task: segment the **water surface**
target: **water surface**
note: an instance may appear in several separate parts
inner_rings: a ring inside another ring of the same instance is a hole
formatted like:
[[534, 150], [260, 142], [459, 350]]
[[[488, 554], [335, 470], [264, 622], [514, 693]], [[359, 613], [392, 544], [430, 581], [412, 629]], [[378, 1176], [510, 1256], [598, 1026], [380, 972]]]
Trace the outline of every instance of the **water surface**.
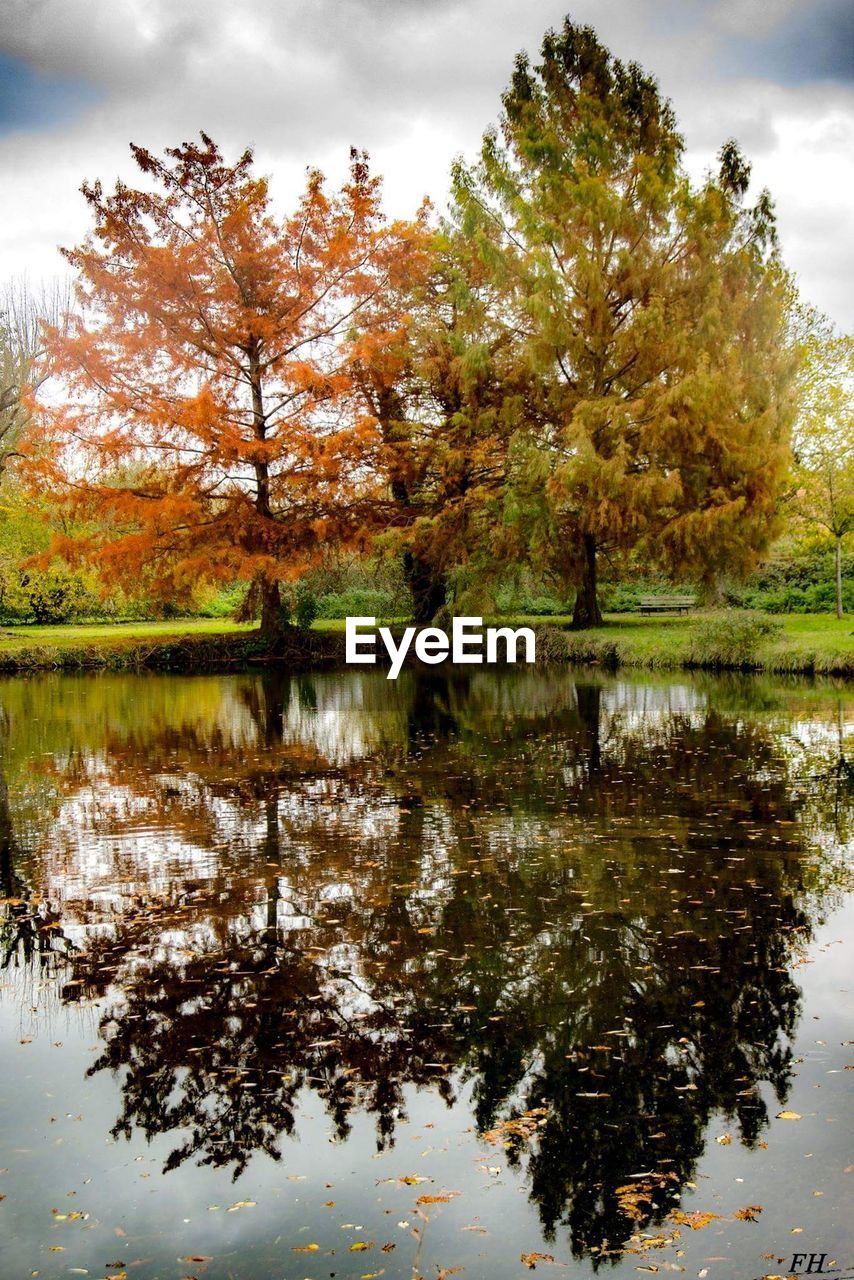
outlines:
[[850, 704], [844, 686], [776, 683], [758, 678], [603, 678], [557, 673], [331, 674], [290, 679], [278, 672], [224, 677], [48, 675], [0, 683], [0, 1276], [165, 1278], [486, 1277], [664, 1271], [745, 1280], [790, 1271], [792, 1252], [817, 1252], [853, 1271], [851, 1118], [852, 958]]

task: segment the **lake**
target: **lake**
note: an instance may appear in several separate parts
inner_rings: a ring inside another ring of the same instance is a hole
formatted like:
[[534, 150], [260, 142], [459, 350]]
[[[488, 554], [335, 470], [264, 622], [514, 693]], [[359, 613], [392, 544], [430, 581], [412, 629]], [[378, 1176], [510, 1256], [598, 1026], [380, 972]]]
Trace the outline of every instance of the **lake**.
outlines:
[[228, 1279], [513, 1277], [671, 1272], [743, 1280], [805, 1268], [792, 1254], [826, 1254], [822, 1268], [854, 1269], [852, 1109], [854, 928], [850, 687], [749, 677], [612, 677], [567, 671], [425, 671], [288, 676], [276, 671], [230, 676], [46, 675], [0, 682], [0, 1276]]

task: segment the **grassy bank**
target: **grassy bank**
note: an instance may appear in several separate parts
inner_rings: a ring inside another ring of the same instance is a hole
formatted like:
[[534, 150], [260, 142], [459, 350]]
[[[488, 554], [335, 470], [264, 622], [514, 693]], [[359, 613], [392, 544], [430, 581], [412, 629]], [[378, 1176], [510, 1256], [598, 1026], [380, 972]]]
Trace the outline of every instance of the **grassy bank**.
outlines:
[[567, 630], [570, 618], [555, 618], [544, 628], [541, 619], [524, 619], [530, 626], [539, 623], [540, 648], [546, 658], [577, 663], [667, 669], [754, 670], [783, 673], [854, 675], [854, 617], [839, 619], [829, 615], [786, 615], [769, 619], [766, 615], [730, 612], [697, 611], [688, 615], [655, 617], [622, 614], [606, 616], [606, 626], [594, 630], [574, 632]]
[[[539, 660], [668, 670], [684, 668], [854, 675], [854, 618], [837, 619], [828, 615], [788, 615], [770, 620], [759, 614], [698, 611], [686, 616], [609, 615], [602, 629], [574, 632], [567, 630], [570, 618], [518, 617], [512, 622], [534, 626], [539, 634]], [[251, 624], [238, 624], [225, 620], [197, 619], [119, 624], [9, 627], [0, 631], [0, 671], [95, 668], [181, 670], [236, 669], [243, 665], [280, 661], [299, 668], [343, 662], [343, 620], [318, 621], [309, 634], [293, 633], [273, 655], [264, 648]]]
[[240, 624], [225, 620], [176, 619], [165, 622], [137, 622], [118, 624], [13, 627], [0, 630], [0, 672], [97, 669], [126, 670], [194, 671], [237, 670], [247, 666], [280, 662], [295, 670], [332, 665], [343, 659], [343, 635], [320, 629], [307, 633], [290, 631], [273, 653], [261, 639], [252, 624]]

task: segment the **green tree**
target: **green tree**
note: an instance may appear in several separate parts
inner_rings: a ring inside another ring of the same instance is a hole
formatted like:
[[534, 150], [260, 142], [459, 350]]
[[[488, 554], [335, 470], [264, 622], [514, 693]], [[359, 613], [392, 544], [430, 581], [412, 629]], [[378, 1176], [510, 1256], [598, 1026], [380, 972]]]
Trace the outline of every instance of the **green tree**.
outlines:
[[498, 129], [487, 131], [478, 165], [454, 169], [455, 219], [460, 232], [478, 251], [492, 288], [500, 294], [503, 323], [520, 361], [537, 376], [538, 406], [513, 435], [505, 515], [521, 530], [530, 555], [577, 589], [575, 624], [601, 623], [597, 591], [597, 558], [637, 550], [669, 571], [708, 582], [712, 568], [743, 571], [752, 565], [774, 531], [777, 502], [788, 464], [787, 391], [792, 362], [781, 341], [785, 295], [770, 199], [764, 191], [753, 208], [744, 204], [750, 169], [732, 141], [720, 150], [720, 173], [693, 187], [682, 166], [683, 143], [670, 105], [640, 67], [614, 59], [591, 29], [566, 21], [561, 31], [546, 34], [538, 66], [519, 55]]
[[800, 383], [799, 409], [794, 436], [796, 494], [795, 508], [802, 520], [833, 538], [835, 551], [836, 617], [843, 617], [842, 564], [843, 544], [854, 529], [854, 391], [854, 337], [835, 332], [828, 319], [809, 307], [800, 316], [805, 357]]

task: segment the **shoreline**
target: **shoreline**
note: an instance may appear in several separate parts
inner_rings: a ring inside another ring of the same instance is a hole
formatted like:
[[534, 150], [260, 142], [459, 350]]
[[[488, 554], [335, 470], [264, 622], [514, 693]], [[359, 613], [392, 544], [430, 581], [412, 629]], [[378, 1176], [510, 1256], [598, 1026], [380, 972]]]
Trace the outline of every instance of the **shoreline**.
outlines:
[[[537, 635], [537, 667], [541, 669], [562, 665], [605, 669], [722, 671], [854, 678], [854, 619], [821, 619], [810, 630], [811, 615], [786, 615], [795, 621], [776, 628], [768, 635], [734, 646], [724, 627], [732, 618], [719, 614], [691, 620], [639, 620], [637, 615], [613, 615], [602, 629], [574, 632], [550, 620], [518, 617], [496, 620], [505, 625], [532, 625]], [[389, 664], [346, 666], [344, 623], [305, 631], [290, 628], [273, 648], [256, 631], [225, 624], [178, 621], [164, 624], [106, 624], [95, 627], [39, 628], [0, 631], [0, 673], [11, 675], [43, 671], [155, 671], [188, 674], [262, 669], [277, 664], [296, 672], [333, 669], [380, 670]], [[509, 665], [501, 662], [482, 666], [499, 670]], [[715, 623], [721, 633], [716, 643]]]

